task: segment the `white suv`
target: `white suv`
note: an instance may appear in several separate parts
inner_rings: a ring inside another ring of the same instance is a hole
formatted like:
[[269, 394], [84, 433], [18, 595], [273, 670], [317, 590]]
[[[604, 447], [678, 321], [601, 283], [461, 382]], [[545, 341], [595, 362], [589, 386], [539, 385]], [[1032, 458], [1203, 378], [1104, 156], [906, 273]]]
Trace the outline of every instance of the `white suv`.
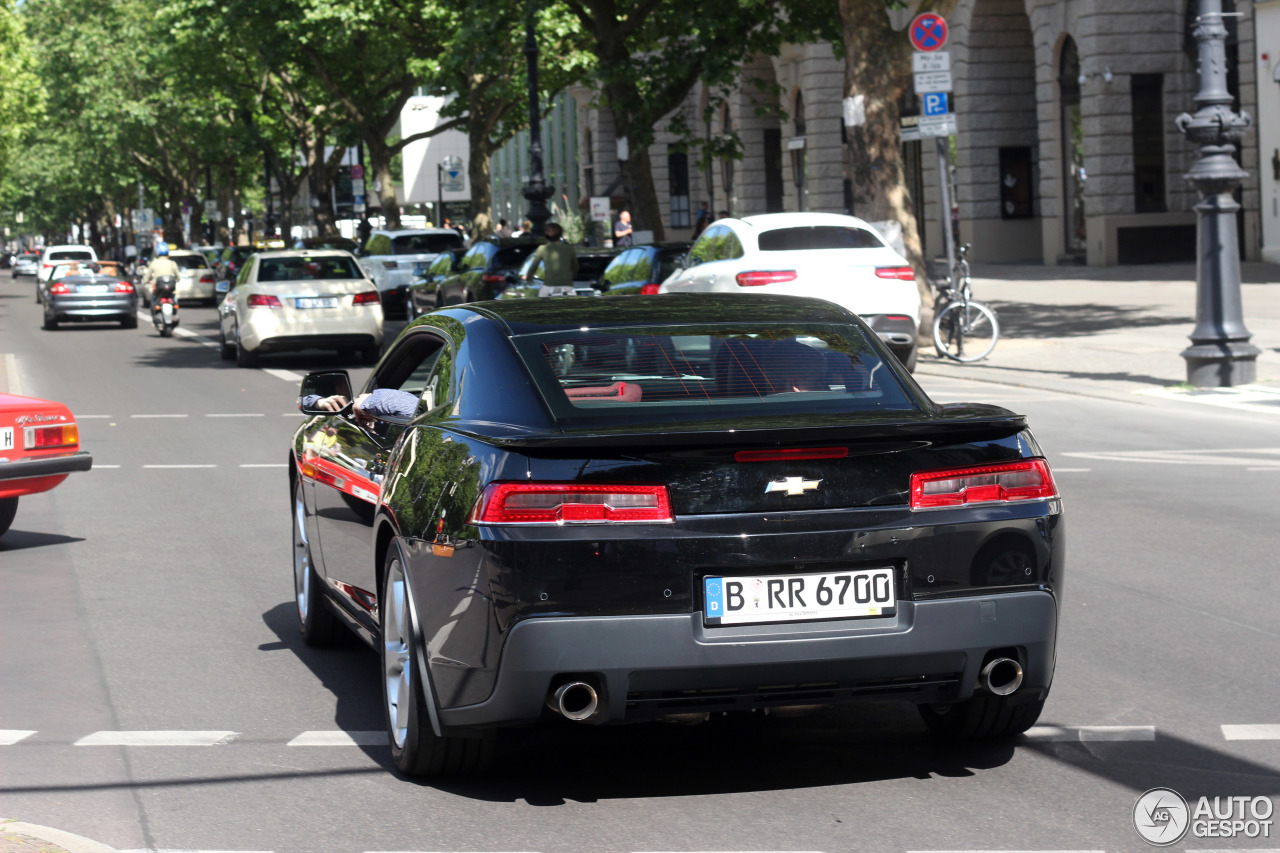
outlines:
[[693, 245], [682, 268], [676, 270], [659, 288], [662, 293], [702, 292], [807, 296], [825, 299], [858, 314], [892, 350], [909, 370], [915, 368], [921, 303], [914, 272], [906, 259], [888, 245], [877, 231], [861, 219], [837, 214], [811, 213], [776, 213], [713, 221]]
[[59, 262], [75, 261], [94, 262], [98, 260], [95, 250], [91, 246], [72, 244], [47, 246], [42, 253], [37, 271], [37, 283], [49, 280], [55, 265]]
[[384, 310], [387, 314], [398, 314], [406, 309], [406, 297], [409, 285], [415, 280], [418, 264], [431, 264], [440, 253], [464, 247], [464, 240], [459, 233], [450, 229], [425, 229], [390, 231], [380, 230], [372, 232], [360, 256], [360, 265], [374, 282], [381, 297]]

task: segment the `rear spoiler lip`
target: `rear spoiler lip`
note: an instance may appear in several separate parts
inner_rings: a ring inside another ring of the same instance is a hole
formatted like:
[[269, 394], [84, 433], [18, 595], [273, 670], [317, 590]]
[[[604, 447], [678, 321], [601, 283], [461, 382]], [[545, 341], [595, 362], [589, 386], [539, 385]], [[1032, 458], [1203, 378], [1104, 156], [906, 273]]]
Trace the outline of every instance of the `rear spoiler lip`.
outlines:
[[668, 447], [757, 447], [824, 442], [845, 443], [887, 439], [925, 441], [933, 439], [955, 441], [969, 437], [994, 439], [1008, 437], [1028, 429], [1025, 415], [1011, 415], [976, 418], [939, 418], [859, 424], [853, 423], [834, 426], [780, 427], [759, 429], [608, 433], [583, 431], [563, 433], [533, 433], [498, 435], [473, 432], [456, 423], [450, 428], [502, 448], [559, 450], [605, 448], [630, 449]]

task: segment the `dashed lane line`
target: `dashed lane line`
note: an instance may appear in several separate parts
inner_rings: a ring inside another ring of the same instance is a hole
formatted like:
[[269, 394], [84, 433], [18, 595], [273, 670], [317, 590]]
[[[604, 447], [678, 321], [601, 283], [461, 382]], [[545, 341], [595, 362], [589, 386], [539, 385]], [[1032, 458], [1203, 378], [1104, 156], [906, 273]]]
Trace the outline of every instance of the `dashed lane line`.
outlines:
[[134, 414], [129, 416], [132, 419], [184, 419], [190, 416], [187, 414]]
[[0, 745], [13, 745], [37, 733], [35, 730], [0, 730]]
[[360, 731], [323, 730], [319, 731], [305, 731], [287, 743], [286, 746], [385, 746], [389, 743], [386, 731]]
[[215, 464], [146, 464], [141, 467], [145, 469], [209, 469], [219, 467]]
[[264, 413], [213, 413], [211, 414], [206, 414], [205, 417], [210, 418], [255, 418], [264, 417]]
[[1280, 724], [1250, 724], [1246, 725], [1222, 725], [1221, 728], [1224, 738], [1229, 741], [1260, 740], [1280, 740]]
[[254, 464], [242, 464], [238, 466], [241, 468], [269, 468], [273, 469], [280, 468], [288, 468], [288, 463], [256, 463]]
[[304, 378], [302, 375], [290, 370], [274, 368], [261, 368], [262, 372], [288, 382], [298, 383]]
[[232, 731], [222, 731], [143, 730], [139, 731], [98, 731], [74, 742], [73, 746], [210, 746], [226, 744], [233, 740], [239, 733]]
[[1156, 733], [1155, 726], [1064, 726], [1043, 725], [1034, 726], [1025, 733], [1025, 737], [1032, 742], [1107, 742], [1130, 741], [1154, 741]]

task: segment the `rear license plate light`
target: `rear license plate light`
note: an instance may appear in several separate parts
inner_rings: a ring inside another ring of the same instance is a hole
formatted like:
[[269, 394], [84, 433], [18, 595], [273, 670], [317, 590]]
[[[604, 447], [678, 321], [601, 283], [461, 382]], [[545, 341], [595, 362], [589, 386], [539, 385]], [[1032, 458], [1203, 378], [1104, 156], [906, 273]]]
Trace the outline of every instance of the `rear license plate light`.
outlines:
[[998, 503], [1058, 498], [1056, 486], [1046, 461], [1041, 458], [1016, 462], [913, 473], [911, 477], [911, 509], [924, 509], [963, 506], [984, 503]]
[[668, 523], [674, 521], [666, 488], [660, 485], [608, 485], [565, 483], [490, 483], [472, 513], [471, 523], [484, 524], [572, 524], [595, 523]]

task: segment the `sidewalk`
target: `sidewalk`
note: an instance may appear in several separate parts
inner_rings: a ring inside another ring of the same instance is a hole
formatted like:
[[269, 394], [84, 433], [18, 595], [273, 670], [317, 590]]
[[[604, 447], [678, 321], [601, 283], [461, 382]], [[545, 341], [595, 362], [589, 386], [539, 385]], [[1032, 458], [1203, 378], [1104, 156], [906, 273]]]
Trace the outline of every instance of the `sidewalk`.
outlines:
[[932, 377], [962, 378], [1073, 394], [1133, 400], [1136, 394], [1183, 397], [1201, 402], [1232, 401], [1258, 411], [1280, 414], [1280, 267], [1265, 263], [1244, 264], [1242, 292], [1245, 324], [1259, 350], [1256, 384], [1245, 388], [1206, 390], [1187, 388], [1185, 363], [1179, 353], [1191, 344], [1187, 336], [1194, 327], [1196, 290], [1194, 265], [1178, 264], [1102, 268], [1005, 265], [974, 266], [974, 296], [998, 311], [1002, 335], [992, 355], [982, 363], [960, 364], [936, 358], [931, 342], [922, 346], [917, 373]]
[[114, 849], [86, 838], [52, 828], [5, 819], [0, 819], [0, 853], [115, 853]]

